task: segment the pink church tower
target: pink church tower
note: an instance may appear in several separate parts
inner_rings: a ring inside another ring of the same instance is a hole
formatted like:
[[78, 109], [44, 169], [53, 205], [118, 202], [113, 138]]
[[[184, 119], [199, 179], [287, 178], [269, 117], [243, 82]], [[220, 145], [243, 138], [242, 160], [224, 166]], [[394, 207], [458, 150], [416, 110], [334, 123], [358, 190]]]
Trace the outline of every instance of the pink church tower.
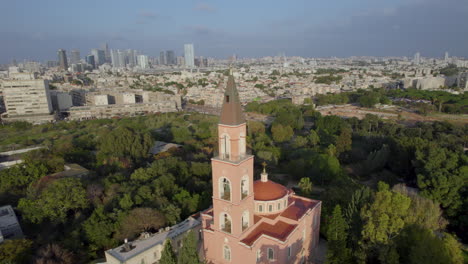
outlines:
[[229, 75], [218, 127], [219, 154], [212, 159], [213, 207], [201, 213], [202, 219], [203, 247], [205, 258], [208, 263], [240, 263], [244, 264], [255, 263], [305, 263], [313, 249], [317, 246], [319, 236], [321, 202], [305, 198], [295, 195], [293, 191], [268, 179], [265, 167], [259, 181], [253, 181], [254, 165], [254, 156], [247, 154], [246, 149], [246, 124], [235, 83], [234, 77]]

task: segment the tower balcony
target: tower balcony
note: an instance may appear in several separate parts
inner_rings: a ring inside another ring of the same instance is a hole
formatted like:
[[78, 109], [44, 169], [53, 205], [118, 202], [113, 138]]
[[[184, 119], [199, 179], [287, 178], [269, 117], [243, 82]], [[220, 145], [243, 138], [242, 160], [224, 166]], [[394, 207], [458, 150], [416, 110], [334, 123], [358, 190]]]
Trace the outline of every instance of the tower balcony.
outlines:
[[253, 157], [252, 152], [249, 148], [244, 154], [238, 155], [230, 155], [227, 153], [219, 153], [219, 151], [214, 151], [214, 155], [213, 159], [223, 161], [237, 164], [251, 157]]

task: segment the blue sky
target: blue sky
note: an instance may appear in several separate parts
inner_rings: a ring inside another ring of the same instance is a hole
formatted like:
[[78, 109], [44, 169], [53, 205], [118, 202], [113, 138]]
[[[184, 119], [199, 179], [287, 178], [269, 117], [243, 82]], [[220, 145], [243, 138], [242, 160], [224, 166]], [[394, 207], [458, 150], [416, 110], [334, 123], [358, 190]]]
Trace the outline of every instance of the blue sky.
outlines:
[[236, 53], [242, 57], [257, 57], [277, 54], [283, 51], [287, 55], [297, 55], [309, 57], [350, 56], [356, 55], [383, 56], [411, 56], [417, 51], [429, 56], [442, 56], [446, 50], [457, 56], [468, 56], [468, 0], [301, 0], [278, 1], [274, 0], [198, 1], [176, 0], [171, 1], [143, 0], [82, 0], [78, 1], [60, 0], [0, 0], [0, 64], [13, 60], [33, 59], [42, 61], [56, 59], [56, 49], [81, 49], [82, 56], [88, 54], [91, 49], [106, 41], [111, 48], [133, 48], [155, 57], [161, 50], [174, 49], [178, 55], [182, 55], [183, 43], [194, 43], [196, 55], [223, 58]]

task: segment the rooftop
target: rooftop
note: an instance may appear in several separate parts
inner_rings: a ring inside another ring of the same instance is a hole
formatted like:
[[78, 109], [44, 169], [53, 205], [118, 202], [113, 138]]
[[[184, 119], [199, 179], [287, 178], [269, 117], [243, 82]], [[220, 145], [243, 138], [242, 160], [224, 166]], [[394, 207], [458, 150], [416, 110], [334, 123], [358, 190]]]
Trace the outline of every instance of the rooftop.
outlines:
[[234, 126], [242, 124], [246, 122], [241, 106], [238, 93], [234, 79], [234, 78], [231, 74], [228, 78], [228, 80], [224, 96], [223, 104], [222, 106], [220, 120], [220, 124]]
[[258, 201], [268, 201], [275, 200], [279, 199], [283, 197], [288, 193], [288, 189], [284, 186], [280, 184], [274, 182], [270, 180], [265, 181], [267, 182], [263, 182], [260, 180], [258, 180], [254, 182], [253, 190], [254, 188], [254, 199]]
[[143, 239], [139, 239], [131, 242], [131, 250], [127, 251], [124, 248], [125, 244], [122, 245], [113, 249], [105, 251], [110, 255], [122, 262], [124, 262], [138, 255], [143, 252], [152, 248], [158, 245], [158, 244], [163, 245], [166, 239], [171, 239], [176, 237], [188, 231], [201, 224], [200, 220], [190, 217], [185, 220], [169, 228], [169, 230], [164, 232], [156, 233], [151, 235], [147, 238]]
[[249, 235], [244, 238], [241, 242], [251, 247], [255, 241], [263, 235], [266, 235], [272, 237], [281, 241], [285, 241], [297, 225], [289, 224], [282, 221], [278, 221], [275, 225], [271, 225], [267, 223], [262, 223], [253, 230], [251, 231]]

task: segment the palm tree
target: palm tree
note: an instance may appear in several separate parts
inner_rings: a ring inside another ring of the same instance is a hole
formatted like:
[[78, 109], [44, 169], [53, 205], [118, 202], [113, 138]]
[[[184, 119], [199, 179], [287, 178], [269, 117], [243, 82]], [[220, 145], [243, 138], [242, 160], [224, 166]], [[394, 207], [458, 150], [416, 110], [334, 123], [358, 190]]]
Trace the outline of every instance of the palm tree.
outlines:
[[302, 177], [299, 183], [299, 187], [301, 191], [302, 194], [306, 195], [310, 195], [312, 191], [312, 183], [308, 177]]

